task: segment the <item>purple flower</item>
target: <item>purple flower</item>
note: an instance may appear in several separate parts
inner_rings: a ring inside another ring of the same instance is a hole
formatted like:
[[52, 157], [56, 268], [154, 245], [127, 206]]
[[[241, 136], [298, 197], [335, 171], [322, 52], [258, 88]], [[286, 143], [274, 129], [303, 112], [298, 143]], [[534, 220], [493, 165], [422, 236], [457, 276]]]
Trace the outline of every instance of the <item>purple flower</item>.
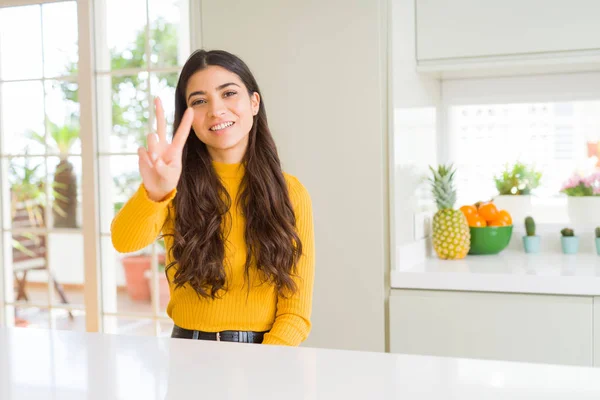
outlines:
[[570, 196], [579, 196], [600, 195], [600, 169], [587, 176], [581, 176], [575, 173], [563, 184], [560, 190]]

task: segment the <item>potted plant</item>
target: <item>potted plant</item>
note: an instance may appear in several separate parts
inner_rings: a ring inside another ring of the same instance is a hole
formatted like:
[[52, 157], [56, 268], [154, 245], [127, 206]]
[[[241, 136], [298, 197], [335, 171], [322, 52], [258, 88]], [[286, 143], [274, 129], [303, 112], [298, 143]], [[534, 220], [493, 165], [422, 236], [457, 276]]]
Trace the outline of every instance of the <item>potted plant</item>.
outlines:
[[[152, 260], [151, 245], [137, 253], [129, 255], [122, 258], [122, 262], [124, 270], [128, 294], [132, 300], [139, 301], [151, 301], [153, 295], [150, 282]], [[165, 272], [165, 255], [164, 251], [159, 251], [157, 255], [158, 259], [159, 282], [160, 302], [161, 305], [168, 303], [169, 293], [169, 288]], [[164, 249], [163, 239], [157, 241], [161, 249]]]
[[600, 226], [595, 228], [595, 242], [597, 254], [600, 255]]
[[600, 170], [586, 175], [579, 173], [573, 174], [563, 185], [559, 192], [567, 195], [568, 214], [571, 224], [575, 224], [579, 226], [586, 227], [596, 226], [600, 225], [600, 213], [591, 211], [600, 209]]
[[575, 234], [573, 229], [569, 228], [563, 228], [561, 231], [561, 244], [562, 250], [564, 254], [575, 254], [578, 252], [579, 244], [579, 238]]
[[524, 248], [526, 253], [538, 253], [540, 250], [540, 246], [541, 240], [540, 236], [536, 235], [536, 227], [534, 219], [530, 216], [525, 217], [525, 224], [526, 234], [523, 238], [523, 242]]
[[53, 191], [54, 203], [57, 207], [53, 207], [53, 227], [74, 228], [78, 227], [77, 214], [78, 199], [77, 186], [77, 180], [73, 165], [69, 159], [69, 155], [73, 146], [79, 139], [79, 127], [74, 120], [74, 116], [71, 116], [71, 121], [61, 126], [60, 126], [48, 120], [48, 127], [49, 133], [48, 137], [50, 141], [46, 143], [46, 138], [37, 132], [29, 131], [27, 135], [31, 139], [47, 147], [50, 154], [58, 154], [59, 160], [54, 174]]
[[498, 176], [494, 176], [495, 184], [499, 194], [495, 196], [494, 201], [498, 208], [505, 209], [516, 219], [524, 219], [527, 215], [531, 215], [532, 210], [531, 195], [532, 191], [540, 185], [542, 173], [536, 170], [533, 166], [529, 166], [521, 162], [517, 162], [510, 167], [507, 164], [504, 170]]
[[166, 274], [166, 263], [165, 246], [164, 239], [160, 238], [157, 243], [162, 250], [158, 256], [158, 264], [159, 292], [159, 305], [161, 309], [165, 309], [168, 303], [170, 298], [170, 294], [168, 280]]

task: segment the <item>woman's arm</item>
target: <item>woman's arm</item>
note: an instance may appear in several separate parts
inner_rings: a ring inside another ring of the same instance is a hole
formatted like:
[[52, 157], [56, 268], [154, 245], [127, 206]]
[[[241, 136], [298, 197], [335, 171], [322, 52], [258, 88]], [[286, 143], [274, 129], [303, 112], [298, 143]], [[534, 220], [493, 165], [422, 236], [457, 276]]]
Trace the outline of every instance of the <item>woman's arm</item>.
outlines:
[[297, 346], [307, 338], [311, 328], [310, 316], [311, 318], [315, 263], [313, 217], [311, 200], [307, 190], [297, 179], [288, 175], [289, 179], [290, 198], [293, 205], [296, 216], [297, 229], [303, 248], [303, 253], [297, 265], [297, 275], [294, 279], [298, 289], [295, 294], [286, 298], [281, 296], [278, 298], [276, 318], [270, 332], [265, 335], [263, 344]]
[[172, 190], [165, 198], [158, 202], [151, 200], [143, 184], [141, 184], [136, 192], [127, 202], [114, 218], [111, 224], [111, 236], [113, 245], [118, 252], [131, 252], [139, 250], [149, 245], [157, 238], [161, 231], [168, 214], [168, 208], [171, 201], [175, 196], [176, 189]]

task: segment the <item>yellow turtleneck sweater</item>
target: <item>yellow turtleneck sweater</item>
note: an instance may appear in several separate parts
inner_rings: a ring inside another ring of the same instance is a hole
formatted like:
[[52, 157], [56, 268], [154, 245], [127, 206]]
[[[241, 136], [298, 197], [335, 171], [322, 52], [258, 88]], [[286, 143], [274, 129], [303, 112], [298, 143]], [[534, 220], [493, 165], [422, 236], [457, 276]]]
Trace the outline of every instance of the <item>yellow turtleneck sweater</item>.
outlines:
[[[264, 344], [297, 346], [308, 337], [311, 326], [310, 322], [314, 274], [314, 238], [311, 200], [307, 191], [297, 178], [284, 173], [297, 221], [297, 230], [303, 246], [303, 254], [300, 259], [295, 280], [298, 290], [293, 296], [279, 297], [274, 287], [267, 283], [259, 285], [260, 279], [255, 269], [250, 269], [250, 281], [253, 286], [248, 294], [245, 284], [245, 269], [246, 247], [244, 238], [245, 222], [240, 212], [234, 206], [230, 211], [232, 228], [226, 242], [225, 255], [231, 268], [226, 268], [227, 290], [219, 299], [201, 299], [189, 285], [175, 290], [174, 284], [170, 286], [170, 301], [167, 308], [167, 313], [176, 325], [186, 329], [213, 332], [228, 330], [249, 331], [270, 331], [264, 338]], [[173, 221], [167, 218], [168, 209], [173, 207], [172, 202], [177, 192], [173, 190], [163, 201], [155, 202], [149, 199], [143, 183], [112, 221], [111, 231], [113, 245], [118, 252], [131, 252], [139, 250], [151, 244], [163, 229], [163, 233], [173, 233]], [[220, 177], [234, 204], [244, 171], [242, 164], [226, 164], [213, 161], [213, 166]], [[169, 250], [173, 242], [171, 236], [165, 236], [165, 246]], [[169, 268], [169, 281], [173, 280], [175, 269]], [[167, 251], [167, 265], [171, 262]]]

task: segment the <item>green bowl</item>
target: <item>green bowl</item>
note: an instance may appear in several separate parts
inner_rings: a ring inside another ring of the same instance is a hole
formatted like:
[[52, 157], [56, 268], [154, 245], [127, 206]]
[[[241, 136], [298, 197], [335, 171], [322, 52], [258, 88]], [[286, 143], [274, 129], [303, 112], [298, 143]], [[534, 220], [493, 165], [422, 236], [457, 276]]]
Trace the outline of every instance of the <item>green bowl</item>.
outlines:
[[497, 254], [506, 248], [508, 245], [512, 236], [513, 226], [488, 227], [470, 227], [471, 238], [471, 242], [469, 254], [475, 255], [492, 254]]

